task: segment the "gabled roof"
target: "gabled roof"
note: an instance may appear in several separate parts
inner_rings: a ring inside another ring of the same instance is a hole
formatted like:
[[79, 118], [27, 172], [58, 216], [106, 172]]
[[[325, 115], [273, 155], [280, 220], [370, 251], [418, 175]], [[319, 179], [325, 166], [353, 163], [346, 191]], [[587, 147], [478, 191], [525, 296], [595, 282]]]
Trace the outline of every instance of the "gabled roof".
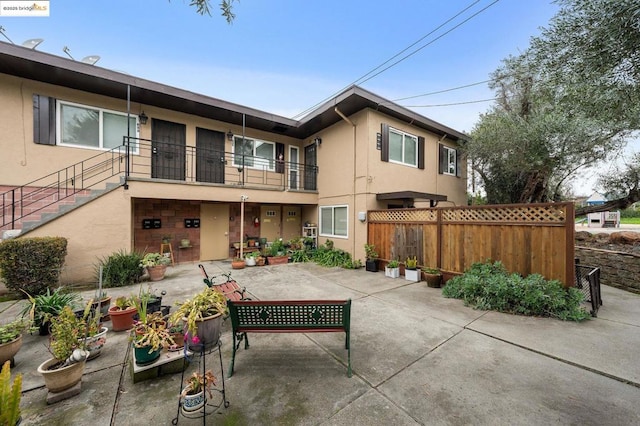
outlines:
[[246, 127], [303, 139], [311, 136], [342, 119], [335, 111], [336, 107], [347, 117], [365, 108], [377, 110], [387, 115], [440, 135], [446, 135], [452, 140], [467, 139], [467, 135], [443, 125], [376, 95], [358, 86], [352, 86], [317, 108], [299, 121], [233, 103], [92, 65], [7, 43], [0, 41], [0, 73], [6, 74], [120, 99], [127, 99], [127, 87], [130, 87], [130, 100], [134, 102], [181, 112], [238, 125], [242, 125], [244, 114]]

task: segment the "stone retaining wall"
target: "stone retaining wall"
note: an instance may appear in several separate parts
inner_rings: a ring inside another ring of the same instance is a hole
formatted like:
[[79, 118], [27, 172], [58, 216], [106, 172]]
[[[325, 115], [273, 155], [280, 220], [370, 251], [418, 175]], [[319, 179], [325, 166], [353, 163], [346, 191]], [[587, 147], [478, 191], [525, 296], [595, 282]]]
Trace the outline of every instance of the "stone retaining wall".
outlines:
[[575, 246], [575, 257], [580, 260], [580, 264], [597, 267], [601, 268], [601, 284], [605, 284], [614, 287], [640, 294], [640, 255], [622, 252]]

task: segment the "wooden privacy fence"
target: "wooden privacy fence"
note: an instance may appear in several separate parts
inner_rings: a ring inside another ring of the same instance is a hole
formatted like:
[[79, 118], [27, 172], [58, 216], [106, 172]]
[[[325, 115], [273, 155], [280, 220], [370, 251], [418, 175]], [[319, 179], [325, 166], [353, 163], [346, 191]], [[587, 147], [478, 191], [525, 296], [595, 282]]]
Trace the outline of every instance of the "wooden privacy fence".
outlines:
[[394, 259], [404, 262], [406, 258], [416, 256], [420, 266], [440, 269], [446, 277], [462, 273], [474, 263], [489, 260], [502, 262], [509, 271], [519, 273], [524, 276], [537, 272], [548, 279], [556, 279], [564, 283], [565, 287], [574, 286], [574, 203], [531, 204], [451, 207], [412, 209], [373, 210], [368, 212], [368, 244], [374, 244], [381, 260], [386, 261]]

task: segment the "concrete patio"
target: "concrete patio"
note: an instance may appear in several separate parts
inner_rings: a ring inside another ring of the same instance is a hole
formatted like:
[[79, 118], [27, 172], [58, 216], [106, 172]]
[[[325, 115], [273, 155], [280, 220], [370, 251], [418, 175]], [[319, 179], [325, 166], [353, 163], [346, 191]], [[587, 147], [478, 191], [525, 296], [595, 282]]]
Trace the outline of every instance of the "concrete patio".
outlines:
[[[208, 425], [379, 425], [550, 424], [615, 425], [640, 424], [640, 361], [640, 296], [608, 287], [602, 289], [603, 303], [597, 318], [580, 324], [473, 310], [459, 300], [443, 298], [439, 289], [428, 288], [425, 284], [384, 277], [384, 273], [321, 267], [311, 263], [247, 268], [233, 271], [233, 277], [258, 299], [353, 299], [351, 335], [353, 378], [347, 378], [343, 333], [283, 334], [250, 334], [251, 348], [238, 350], [233, 378], [225, 377], [226, 395], [230, 405], [205, 418]], [[47, 392], [35, 368], [48, 357], [45, 336], [27, 336], [12, 371], [23, 373], [22, 425], [169, 425], [177, 415], [181, 373], [171, 374], [134, 384], [129, 371], [131, 360], [126, 332], [109, 332], [103, 354], [87, 363], [80, 395], [51, 405], [45, 403]], [[196, 263], [169, 268], [166, 279], [152, 284], [158, 291], [165, 290], [164, 305], [187, 298], [204, 287]], [[223, 328], [222, 353], [225, 376], [232, 356], [230, 326], [227, 322]], [[0, 303], [0, 321], [13, 319], [24, 302]], [[231, 270], [229, 262], [209, 262], [205, 264], [210, 276]], [[206, 356], [206, 364], [219, 379], [221, 375], [217, 352]], [[139, 291], [137, 287], [109, 289], [110, 296], [127, 295]], [[178, 424], [203, 424], [203, 420], [180, 417]], [[187, 367], [186, 374], [197, 368], [197, 358]], [[82, 292], [87, 299], [93, 292]]]

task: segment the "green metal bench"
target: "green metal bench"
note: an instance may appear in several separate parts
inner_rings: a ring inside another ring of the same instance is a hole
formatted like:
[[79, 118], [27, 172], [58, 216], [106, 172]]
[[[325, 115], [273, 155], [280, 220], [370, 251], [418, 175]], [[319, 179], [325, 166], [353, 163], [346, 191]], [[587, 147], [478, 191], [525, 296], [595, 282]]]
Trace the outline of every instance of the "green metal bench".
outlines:
[[321, 332], [345, 332], [345, 347], [348, 357], [348, 376], [352, 377], [350, 350], [350, 322], [351, 300], [294, 300], [272, 301], [228, 301], [229, 312], [232, 324], [233, 346], [233, 354], [230, 368], [229, 377], [233, 376], [235, 357], [243, 337], [245, 341], [245, 351], [250, 346], [246, 333], [250, 332], [263, 333], [298, 333]]

